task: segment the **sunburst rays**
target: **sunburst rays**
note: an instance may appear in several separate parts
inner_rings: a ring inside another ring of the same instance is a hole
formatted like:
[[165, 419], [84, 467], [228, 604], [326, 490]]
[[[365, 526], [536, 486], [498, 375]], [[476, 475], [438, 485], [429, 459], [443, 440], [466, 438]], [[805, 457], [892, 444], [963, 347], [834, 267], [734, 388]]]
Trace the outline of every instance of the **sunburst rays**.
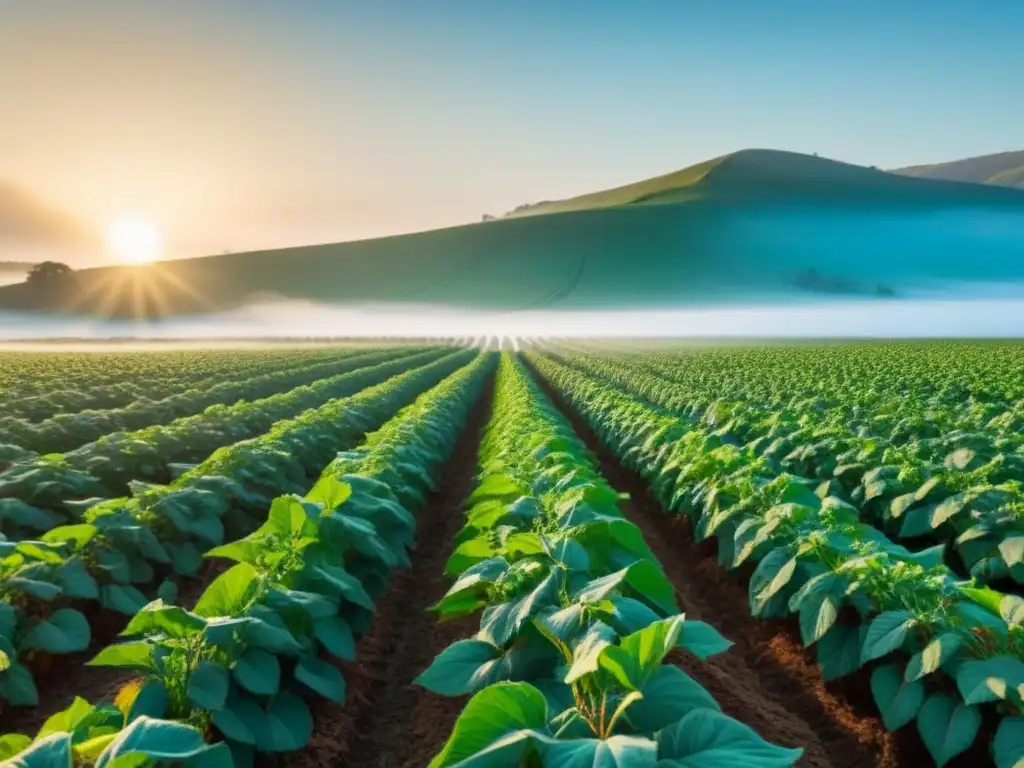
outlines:
[[158, 264], [109, 268], [91, 275], [87, 273], [80, 275], [76, 292], [61, 310], [69, 314], [88, 314], [104, 319], [129, 317], [137, 321], [153, 320], [181, 314], [181, 306], [186, 305], [190, 311], [206, 311], [215, 309], [215, 303], [192, 282], [169, 266]]

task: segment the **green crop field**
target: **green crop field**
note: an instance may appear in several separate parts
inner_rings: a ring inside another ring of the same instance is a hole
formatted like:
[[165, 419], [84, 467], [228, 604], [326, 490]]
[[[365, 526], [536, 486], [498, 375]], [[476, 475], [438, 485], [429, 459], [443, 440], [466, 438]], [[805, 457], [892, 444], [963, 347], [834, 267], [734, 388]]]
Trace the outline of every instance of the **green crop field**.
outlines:
[[514, 766], [658, 768], [1024, 765], [1024, 341], [942, 341], [697, 345], [666, 341], [547, 341], [515, 353], [424, 342], [164, 351], [0, 352], [0, 761], [19, 768], [150, 766]]

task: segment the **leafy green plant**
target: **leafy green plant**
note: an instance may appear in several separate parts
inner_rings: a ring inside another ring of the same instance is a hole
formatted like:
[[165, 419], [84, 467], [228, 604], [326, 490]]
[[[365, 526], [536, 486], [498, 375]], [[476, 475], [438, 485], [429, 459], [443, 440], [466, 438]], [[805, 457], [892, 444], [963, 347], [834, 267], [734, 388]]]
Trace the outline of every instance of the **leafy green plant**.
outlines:
[[[735, 408], [695, 420], [672, 415], [608, 386], [599, 377], [529, 352], [529, 359], [586, 419], [612, 451], [647, 479], [666, 508], [693, 517], [697, 538], [716, 538], [720, 562], [731, 569], [749, 562], [757, 564], [750, 581], [751, 613], [763, 617], [797, 616], [804, 644], [815, 647], [824, 678], [836, 679], [873, 662], [870, 686], [887, 728], [894, 730], [915, 721], [938, 765], [969, 748], [982, 723], [978, 706], [994, 705], [1003, 713], [1016, 716], [1021, 709], [1019, 669], [1024, 669], [1024, 648], [1016, 599], [960, 580], [944, 565], [941, 545], [913, 553], [863, 522], [860, 509], [830, 493], [836, 486], [782, 472], [763, 436], [752, 430], [747, 445], [729, 438], [735, 429]], [[1019, 720], [1004, 716], [998, 731], [1000, 745], [1014, 744]], [[960, 695], [952, 708], [940, 677], [952, 678]], [[950, 733], [949, 741], [935, 741], [933, 734]], [[881, 482], [885, 476], [880, 472], [867, 482]]]
[[62, 765], [71, 768], [144, 768], [148, 766], [171, 765], [187, 768], [232, 768], [234, 764], [226, 745], [207, 745], [201, 731], [186, 724], [153, 718], [138, 712], [132, 703], [126, 702], [120, 706], [108, 705], [93, 706], [83, 699], [77, 697], [67, 709], [48, 718], [34, 738], [19, 734], [8, 734], [0, 738], [0, 758], [5, 766], [13, 768], [55, 768]]
[[[618, 764], [654, 766], [658, 760], [689, 759], [688, 765], [712, 765], [729, 755], [758, 755], [762, 766], [791, 765], [802, 752], [770, 745], [748, 728], [722, 714], [711, 695], [678, 667], [662, 663], [669, 652], [678, 647], [704, 659], [730, 646], [711, 626], [679, 615], [673, 589], [636, 528], [618, 509], [619, 496], [600, 476], [591, 457], [569, 426], [514, 359], [505, 355], [499, 371], [493, 417], [480, 449], [480, 478], [446, 572], [458, 578], [434, 609], [443, 620], [482, 612], [480, 632], [446, 648], [416, 682], [443, 695], [475, 694], [460, 716], [446, 746], [430, 765], [602, 765], [615, 754]], [[701, 748], [686, 741], [704, 726], [726, 730], [738, 740], [731, 746], [719, 738], [717, 754], [692, 763]]]
[[[109, 609], [131, 616], [148, 603], [143, 587], [152, 595], [157, 568], [192, 575], [201, 567], [203, 550], [222, 544], [229, 532], [249, 531], [276, 494], [304, 491], [338, 451], [355, 445], [364, 434], [387, 421], [400, 407], [475, 357], [471, 350], [437, 355], [427, 365], [409, 370], [347, 398], [334, 400], [293, 420], [280, 422], [264, 436], [223, 449], [167, 487], [136, 485], [137, 497], [96, 504], [84, 514], [85, 522], [55, 528], [43, 536], [44, 542], [10, 543], [12, 554], [0, 562], [0, 598], [14, 605], [14, 626], [2, 650], [13, 652], [10, 669], [0, 671], [0, 698], [17, 705], [33, 705], [37, 696], [29, 669], [19, 661], [24, 652], [56, 654], [82, 650], [88, 645], [89, 631], [77, 610], [64, 607], [62, 617], [77, 616], [72, 642], [48, 642], [45, 649], [21, 642], [27, 630], [49, 615], [49, 601], [74, 599], [76, 605], [93, 599]], [[18, 600], [27, 588], [42, 590], [42, 598]], [[40, 585], [45, 573], [50, 585]], [[25, 568], [33, 577], [25, 580]]]
[[[443, 356], [444, 350], [420, 351], [398, 348], [351, 355], [331, 366], [335, 374], [325, 378], [319, 364], [312, 373], [298, 372], [298, 386], [254, 400], [235, 398], [231, 403], [193, 409], [192, 415], [125, 432], [126, 425], [107, 425], [95, 431], [94, 440], [63, 454], [47, 454], [16, 463], [0, 474], [0, 498], [16, 498], [73, 523], [78, 520], [79, 506], [73, 502], [94, 497], [108, 497], [123, 494], [131, 480], [157, 482], [171, 479], [171, 464], [197, 462], [222, 446], [263, 433], [279, 420], [292, 418], [310, 408], [319, 407], [333, 399], [350, 395], [421, 363]], [[267, 382], [256, 382], [248, 397], [267, 389]], [[92, 425], [98, 420], [86, 413], [80, 417]], [[31, 430], [44, 427], [29, 424]]]
[[429, 390], [356, 449], [337, 456], [305, 497], [283, 496], [273, 501], [266, 523], [245, 538], [210, 549], [206, 556], [230, 559], [236, 563], [212, 582], [191, 610], [156, 600], [137, 612], [122, 634], [123, 641], [103, 649], [90, 664], [132, 670], [136, 675], [133, 712], [189, 724], [204, 733], [214, 729], [226, 740], [238, 765], [250, 764], [255, 752], [286, 752], [302, 748], [310, 738], [313, 720], [304, 699], [310, 692], [341, 703], [346, 686], [334, 659], [354, 659], [356, 635], [368, 628], [376, 597], [382, 594], [394, 569], [408, 564], [407, 549], [414, 539], [415, 521], [412, 512], [423, 504], [454, 444], [493, 364], [493, 357], [483, 354]]

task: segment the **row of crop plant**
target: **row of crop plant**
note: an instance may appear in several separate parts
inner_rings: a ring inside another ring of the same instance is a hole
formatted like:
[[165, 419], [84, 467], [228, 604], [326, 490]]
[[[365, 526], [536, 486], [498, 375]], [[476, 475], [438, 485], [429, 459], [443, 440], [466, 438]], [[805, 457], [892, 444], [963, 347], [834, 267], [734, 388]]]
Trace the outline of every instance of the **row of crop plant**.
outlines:
[[447, 743], [430, 766], [556, 766], [707, 767], [737, 764], [759, 768], [793, 765], [802, 752], [769, 744], [747, 726], [723, 714], [711, 695], [677, 666], [666, 663], [665, 656], [678, 647], [702, 659], [727, 649], [731, 645], [706, 623], [686, 619], [676, 604], [674, 590], [636, 528], [619, 510], [620, 496], [605, 482], [584, 445], [516, 359], [505, 354], [499, 370], [492, 418], [480, 450], [480, 480], [469, 501], [468, 517], [446, 569], [457, 581], [434, 609], [443, 619], [480, 613], [480, 632], [446, 648], [417, 680], [421, 686], [444, 695], [474, 694], [459, 716]]
[[[801, 752], [768, 744], [744, 725], [722, 714], [708, 692], [663, 658], [677, 646], [704, 659], [730, 645], [712, 627], [679, 615], [672, 589], [637, 530], [618, 510], [619, 496], [603, 481], [582, 444], [517, 362], [507, 355], [501, 361], [492, 422], [481, 450], [481, 474], [466, 526], [448, 569], [459, 578], [437, 609], [448, 617], [483, 609], [482, 632], [445, 650], [420, 682], [447, 693], [477, 691], [458, 718], [451, 739], [433, 765], [513, 765], [529, 754], [543, 765], [718, 766], [739, 760], [752, 768], [791, 765]], [[406, 563], [418, 509], [424, 504], [495, 361], [486, 354], [457, 371], [401, 412], [357, 449], [340, 454], [306, 495], [277, 497], [263, 526], [250, 535], [207, 553], [237, 562], [209, 586], [191, 609], [155, 601], [134, 615], [120, 642], [101, 651], [92, 663], [131, 669], [139, 676], [110, 704], [90, 705], [82, 699], [50, 718], [35, 738], [14, 733], [0, 737], [0, 756], [19, 766], [79, 765], [114, 766], [172, 764], [196, 767], [251, 765], [256, 754], [299, 750], [311, 737], [312, 721], [306, 701], [311, 694], [341, 701], [345, 683], [332, 659], [352, 659], [356, 636], [368, 626], [373, 605], [394, 569]]]
[[[382, 594], [394, 569], [407, 563], [418, 510], [435, 484], [494, 365], [494, 357], [466, 352], [445, 359], [459, 367], [373, 433], [355, 450], [345, 451], [329, 464], [305, 496], [287, 495], [274, 499], [264, 523], [247, 536], [211, 549], [206, 555], [236, 563], [210, 584], [194, 606], [176, 606], [157, 599], [133, 615], [119, 642], [102, 650], [90, 664], [131, 670], [138, 676], [120, 691], [114, 702], [94, 706], [78, 698], [70, 708], [51, 717], [35, 737], [11, 733], [0, 738], [0, 757], [26, 768], [58, 765], [133, 766], [168, 764], [207, 768], [251, 765], [257, 753], [291, 752], [308, 743], [313, 723], [306, 700], [312, 694], [341, 702], [346, 687], [334, 660], [354, 658], [356, 636], [368, 626], [375, 598]], [[348, 441], [342, 437], [334, 446], [343, 449]]]
[[0, 530], [10, 540], [77, 518], [81, 501], [92, 505], [96, 499], [124, 495], [131, 481], [165, 482], [218, 449], [265, 433], [275, 422], [296, 417], [304, 411], [378, 383], [409, 368], [445, 355], [445, 349], [420, 351], [380, 351], [352, 357], [336, 375], [265, 398], [210, 408], [198, 414], [133, 432], [116, 432], [68, 453], [20, 457], [0, 474]]
[[[957, 557], [950, 564], [984, 584], [1024, 580], [1024, 401], [990, 411], [956, 402], [947, 407], [933, 401], [914, 418], [895, 416], [904, 406], [894, 394], [883, 404], [869, 407], [852, 398], [852, 406], [820, 409], [799, 400], [783, 408], [766, 407], [760, 399], [716, 400], [714, 392], [676, 383], [651, 372], [643, 360], [606, 359], [585, 355], [568, 355], [564, 360], [648, 401], [713, 429], [727, 439], [739, 441], [781, 471], [821, 481], [821, 492], [857, 505], [862, 520], [873, 524], [889, 536], [913, 544], [941, 542]], [[977, 411], [962, 419], [947, 416], [957, 410]]]
[[[239, 381], [289, 369], [305, 368], [318, 363], [328, 363], [353, 353], [359, 348], [334, 347], [326, 349], [304, 349], [264, 350], [254, 353], [237, 350], [197, 353], [183, 357], [170, 353], [149, 353], [148, 357], [156, 359], [158, 373], [147, 376], [130, 370], [121, 372], [117, 380], [104, 384], [90, 385], [86, 374], [84, 383], [75, 377], [73, 371], [62, 371], [62, 387], [27, 396], [0, 398], [0, 424], [6, 416], [32, 422], [39, 422], [59, 414], [70, 414], [88, 410], [115, 409], [139, 401], [158, 400], [193, 390], [204, 389], [229, 381]], [[108, 363], [101, 360], [92, 362], [92, 369], [102, 371]], [[53, 367], [64, 368], [64, 356], [54, 356]], [[28, 369], [21, 374], [21, 379], [31, 381], [32, 372]]]
[[198, 413], [217, 405], [228, 406], [239, 401], [263, 398], [349, 371], [368, 356], [364, 350], [355, 349], [332, 360], [316, 362], [237, 380], [222, 381], [211, 385], [181, 391], [158, 400], [140, 400], [123, 407], [96, 411], [90, 410], [58, 415], [38, 423], [12, 418], [0, 418], [0, 434], [4, 434], [4, 441], [28, 451], [45, 454], [71, 450], [115, 432], [139, 430], [152, 425], [165, 424], [179, 418]]
[[788, 474], [758, 451], [757, 439], [748, 445], [734, 439], [729, 420], [688, 419], [616, 388], [606, 379], [548, 356], [526, 353], [530, 362], [582, 417], [619, 460], [645, 478], [666, 510], [691, 517], [697, 539], [716, 538], [721, 564], [727, 568], [756, 563], [749, 587], [751, 613], [761, 617], [797, 617], [804, 643], [815, 648], [824, 679], [831, 680], [869, 667], [872, 693], [888, 730], [896, 730], [914, 721], [926, 746], [939, 766], [968, 749], [978, 735], [986, 708], [999, 722], [990, 746], [997, 767], [1010, 768], [1024, 760], [1024, 623], [1024, 600], [957, 579], [943, 562], [941, 545], [916, 553], [895, 544], [873, 526], [862, 523], [856, 507], [828, 493], [819, 480]]
[[259, 369], [262, 365], [303, 361], [309, 363], [330, 358], [345, 347], [331, 345], [326, 347], [237, 349], [180, 349], [121, 351], [65, 351], [37, 352], [6, 350], [0, 352], [0, 405], [60, 393], [77, 393], [87, 400], [108, 388], [119, 390], [125, 387], [148, 393], [149, 397], [163, 397], [177, 390], [187, 389], [189, 383], [207, 379], [219, 371]]
[[48, 655], [83, 651], [91, 642], [90, 626], [83, 611], [97, 605], [127, 615], [135, 614], [155, 591], [170, 598], [174, 583], [160, 578], [196, 575], [202, 564], [202, 553], [252, 528], [275, 495], [304, 492], [339, 450], [354, 447], [366, 432], [379, 428], [403, 406], [473, 358], [472, 351], [458, 351], [433, 360], [409, 358], [401, 365], [354, 395], [333, 400], [290, 420], [280, 421], [267, 434], [223, 448], [167, 486], [135, 485], [136, 496], [102, 502], [86, 509], [81, 519], [46, 532], [38, 541], [0, 542], [0, 606], [3, 612], [0, 633], [0, 701], [15, 705], [34, 705], [39, 699], [31, 668]]

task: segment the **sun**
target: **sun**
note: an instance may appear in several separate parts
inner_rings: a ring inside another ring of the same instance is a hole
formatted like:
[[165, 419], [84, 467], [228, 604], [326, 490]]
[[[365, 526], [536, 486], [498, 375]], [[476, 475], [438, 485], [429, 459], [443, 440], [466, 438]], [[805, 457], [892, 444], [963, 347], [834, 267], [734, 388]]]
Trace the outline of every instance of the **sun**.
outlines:
[[112, 254], [121, 262], [127, 264], [146, 264], [157, 260], [161, 257], [163, 248], [163, 239], [158, 229], [147, 220], [138, 218], [124, 218], [116, 221], [109, 228], [107, 234], [107, 245]]

